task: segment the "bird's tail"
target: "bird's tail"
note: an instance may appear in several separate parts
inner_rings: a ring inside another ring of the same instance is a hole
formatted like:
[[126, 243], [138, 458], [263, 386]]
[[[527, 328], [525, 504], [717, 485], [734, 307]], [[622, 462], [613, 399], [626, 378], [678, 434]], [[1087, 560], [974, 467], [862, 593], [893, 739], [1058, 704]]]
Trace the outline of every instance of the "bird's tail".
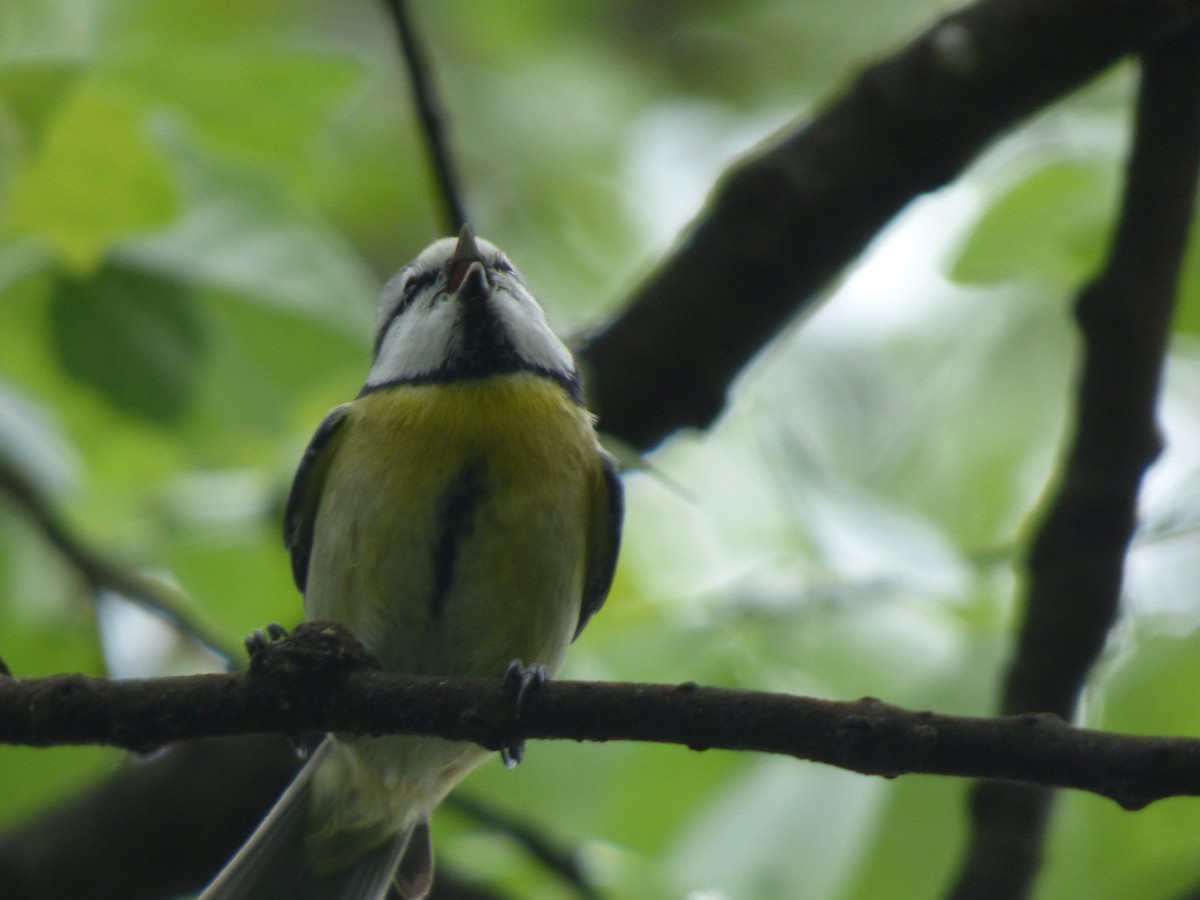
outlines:
[[199, 900], [269, 900], [276, 897], [291, 900], [381, 900], [393, 883], [404, 900], [420, 900], [426, 896], [432, 881], [432, 850], [427, 819], [423, 820], [374, 849], [343, 870], [329, 874], [317, 874], [308, 862], [304, 844], [313, 774], [331, 749], [331, 741], [323, 742], [252, 835], [201, 896]]

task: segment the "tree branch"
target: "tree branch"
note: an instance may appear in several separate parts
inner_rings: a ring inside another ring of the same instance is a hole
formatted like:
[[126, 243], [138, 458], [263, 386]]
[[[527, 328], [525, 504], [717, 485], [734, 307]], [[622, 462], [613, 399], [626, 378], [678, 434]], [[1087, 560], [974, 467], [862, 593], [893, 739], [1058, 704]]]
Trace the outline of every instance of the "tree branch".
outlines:
[[912, 773], [1005, 779], [1091, 791], [1133, 810], [1170, 795], [1200, 795], [1200, 740], [1122, 735], [1078, 729], [1051, 715], [1028, 715], [989, 719], [907, 711], [873, 699], [841, 703], [772, 693], [676, 685], [553, 682], [525, 698], [517, 718], [512, 694], [501, 679], [400, 676], [364, 668], [360, 647], [340, 626], [307, 622], [288, 641], [270, 646], [248, 673], [198, 675], [144, 680], [109, 680], [80, 675], [0, 679], [0, 742], [31, 745], [106, 744], [144, 752], [172, 741], [269, 731], [295, 736], [328, 731], [362, 734], [418, 733], [474, 742], [494, 750], [519, 738], [676, 743], [695, 749], [749, 750], [789, 755], [867, 774], [890, 777]]
[[707, 206], [676, 251], [638, 292], [620, 317], [590, 341], [580, 354], [589, 367], [589, 394], [606, 430], [645, 451], [678, 428], [708, 426], [722, 410], [733, 377], [790, 318], [809, 306], [828, 284], [905, 205], [921, 194], [947, 184], [999, 133], [1092, 77], [1130, 51], [1136, 51], [1197, 19], [1200, 0], [984, 0], [946, 16], [898, 54], [867, 69], [848, 92], [827, 104], [814, 119], [771, 146], [747, 157], [722, 178]]
[[214, 630], [205, 626], [191, 613], [186, 610], [186, 602], [180, 593], [166, 584], [123, 565], [89, 546], [69, 529], [42, 494], [11, 459], [0, 453], [0, 489], [42, 533], [48, 543], [56, 549], [93, 591], [108, 590], [169, 622], [176, 630], [208, 649], [227, 665], [232, 665], [234, 651]]
[[447, 234], [456, 234], [468, 220], [456, 167], [448, 144], [441, 105], [438, 100], [430, 66], [408, 9], [406, 0], [385, 0], [385, 5], [396, 29], [414, 103], [438, 189], [443, 224]]
[[79, 795], [0, 836], [0, 895], [9, 900], [153, 900], [185, 894], [205, 883], [230, 858], [292, 778], [300, 763], [287, 740], [280, 736], [256, 735], [233, 739], [211, 739], [180, 744], [148, 761], [125, 767], [91, 791]]
[[[45, 811], [0, 836], [0, 896], [8, 900], [156, 900], [193, 893], [203, 887], [229, 859], [290, 782], [302, 762], [284, 736], [262, 734], [182, 742], [149, 759], [126, 766], [94, 788]], [[454, 877], [453, 869], [442, 864], [430, 900], [503, 900], [502, 895], [468, 885]]]
[[[802, 310], [895, 213], [917, 195], [945, 183], [1002, 130], [1096, 74], [1125, 53], [1138, 49], [1200, 16], [1200, 0], [984, 0], [951, 15], [898, 54], [867, 71], [847, 94], [831, 102], [808, 126], [750, 158], [727, 176], [681, 248], [638, 292], [623, 316], [582, 351], [591, 371], [589, 383], [606, 429], [645, 450], [679, 427], [707, 425], [720, 410], [730, 380], [784, 322]], [[182, 763], [183, 755], [171, 750], [155, 760], [171, 771], [171, 785], [210, 775], [213, 799], [226, 804], [239, 795], [233, 776], [238, 772], [264, 777], [270, 766], [257, 754], [246, 752], [237, 768], [218, 761]], [[171, 823], [190, 820], [192, 805], [181, 791], [161, 790], [142, 806], [120, 806], [134, 820], [153, 808]], [[190, 866], [195, 849], [190, 829], [162, 828], [176, 843], [159, 857]], [[207, 823], [233, 845], [245, 837], [241, 823], [230, 820]], [[147, 767], [128, 768], [131, 796]], [[11, 842], [0, 842], [0, 875], [7, 869]], [[145, 857], [122, 875], [134, 884]], [[938, 727], [926, 732], [919, 721], [916, 732], [940, 741]], [[91, 841], [106, 824], [99, 822], [80, 842]], [[62, 878], [68, 867], [47, 869]], [[170, 888], [141, 896], [168, 896]], [[86, 795], [66, 810], [88, 804]]]
[[456, 792], [447, 797], [442, 808], [449, 808], [473, 819], [480, 824], [515, 841], [550, 872], [554, 874], [577, 896], [585, 900], [601, 900], [601, 895], [589, 881], [586, 872], [580, 863], [577, 848], [565, 847], [530, 823], [503, 813], [460, 792]]
[[[1200, 168], [1200, 27], [1144, 53], [1134, 140], [1120, 221], [1105, 271], [1079, 295], [1075, 311], [1085, 344], [1078, 398], [1077, 424], [1062, 481], [1034, 540], [1029, 559], [1029, 592], [1025, 618], [1005, 687], [1003, 710], [1008, 715], [1036, 709], [1070, 718], [1079, 693], [1117, 615], [1126, 554], [1136, 523], [1137, 498], [1143, 473], [1161, 451], [1155, 409], [1180, 269], [1191, 223]], [[986, 783], [977, 787], [973, 801], [973, 843], [954, 895], [965, 899], [1026, 897], [1040, 863], [1040, 850], [1051, 803], [1050, 791]]]

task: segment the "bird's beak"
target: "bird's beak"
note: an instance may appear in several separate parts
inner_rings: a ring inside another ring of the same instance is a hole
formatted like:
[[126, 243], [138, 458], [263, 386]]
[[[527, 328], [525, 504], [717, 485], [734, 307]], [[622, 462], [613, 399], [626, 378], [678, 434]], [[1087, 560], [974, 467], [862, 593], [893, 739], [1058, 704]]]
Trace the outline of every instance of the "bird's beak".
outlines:
[[468, 299], [481, 299], [487, 296], [489, 283], [484, 262], [476, 244], [473, 230], [469, 224], [463, 224], [457, 244], [448, 266], [447, 291], [452, 294], [459, 294]]

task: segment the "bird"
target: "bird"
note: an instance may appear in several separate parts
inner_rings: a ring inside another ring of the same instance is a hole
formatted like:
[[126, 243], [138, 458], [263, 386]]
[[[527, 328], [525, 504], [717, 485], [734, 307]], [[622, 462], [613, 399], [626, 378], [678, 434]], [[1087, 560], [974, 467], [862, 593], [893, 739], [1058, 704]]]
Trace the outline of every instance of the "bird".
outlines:
[[[513, 671], [554, 676], [570, 644], [605, 601], [613, 582], [622, 531], [624, 495], [617, 463], [602, 447], [574, 357], [554, 332], [524, 279], [503, 252], [464, 225], [458, 236], [436, 240], [387, 282], [379, 298], [372, 363], [358, 397], [333, 409], [318, 427], [299, 464], [284, 514], [284, 538], [308, 620], [331, 620], [348, 628], [389, 672], [449, 676], [500, 676]], [[247, 842], [200, 897], [204, 900], [376, 900], [394, 886], [405, 900], [420, 900], [432, 885], [433, 856], [428, 819], [442, 799], [491, 752], [471, 743], [417, 735], [369, 736], [330, 734], [323, 740]]]

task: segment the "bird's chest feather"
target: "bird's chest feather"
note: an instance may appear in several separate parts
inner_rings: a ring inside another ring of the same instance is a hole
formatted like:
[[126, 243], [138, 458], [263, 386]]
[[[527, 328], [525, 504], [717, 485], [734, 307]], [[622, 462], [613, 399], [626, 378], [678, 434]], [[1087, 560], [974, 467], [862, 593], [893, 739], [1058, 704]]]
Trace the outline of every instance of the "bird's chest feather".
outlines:
[[448, 385], [395, 387], [364, 396], [333, 461], [319, 507], [306, 602], [308, 617], [333, 619], [349, 625], [391, 670], [436, 674], [500, 674], [512, 658], [557, 668], [578, 619], [586, 560], [587, 511], [598, 453], [590, 418], [553, 383], [533, 376], [521, 375]]

